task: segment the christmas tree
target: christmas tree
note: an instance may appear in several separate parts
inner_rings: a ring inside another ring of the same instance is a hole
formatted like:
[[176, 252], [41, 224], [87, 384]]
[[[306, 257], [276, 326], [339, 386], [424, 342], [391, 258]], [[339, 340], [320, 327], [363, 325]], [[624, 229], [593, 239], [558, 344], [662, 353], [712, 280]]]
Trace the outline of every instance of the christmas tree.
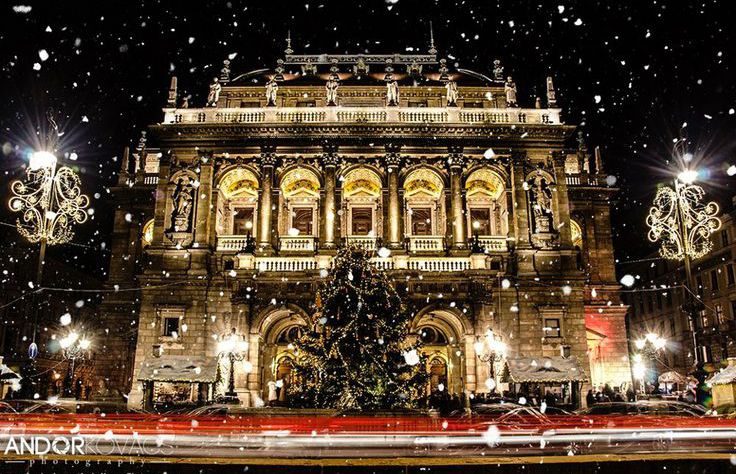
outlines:
[[423, 357], [419, 354], [419, 339], [409, 335], [410, 316], [402, 300], [384, 273], [370, 263], [370, 253], [360, 248], [349, 247], [340, 250], [333, 261], [333, 266], [316, 298], [316, 308], [311, 327], [296, 344], [296, 358], [294, 366], [295, 383], [290, 386], [290, 398], [295, 404], [307, 407], [374, 410], [414, 407], [424, 391], [426, 380]]

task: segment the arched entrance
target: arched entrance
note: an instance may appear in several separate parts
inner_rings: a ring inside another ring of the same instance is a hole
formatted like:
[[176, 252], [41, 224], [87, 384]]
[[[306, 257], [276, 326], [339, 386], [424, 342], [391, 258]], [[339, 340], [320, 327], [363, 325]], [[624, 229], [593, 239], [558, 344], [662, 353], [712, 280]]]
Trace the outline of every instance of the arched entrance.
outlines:
[[422, 342], [422, 352], [427, 357], [428, 363], [427, 370], [430, 376], [427, 388], [428, 394], [438, 390], [441, 384], [443, 390], [450, 394], [460, 394], [466, 389], [464, 380], [466, 371], [465, 362], [465, 356], [467, 352], [467, 343], [465, 335], [467, 324], [462, 321], [462, 316], [448, 309], [437, 309], [427, 308], [416, 315], [412, 325], [412, 331]]

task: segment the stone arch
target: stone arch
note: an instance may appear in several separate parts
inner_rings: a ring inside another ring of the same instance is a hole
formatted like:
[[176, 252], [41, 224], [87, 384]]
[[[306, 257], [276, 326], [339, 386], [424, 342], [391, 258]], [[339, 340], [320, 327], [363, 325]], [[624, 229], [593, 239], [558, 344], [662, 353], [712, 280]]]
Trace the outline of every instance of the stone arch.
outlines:
[[576, 219], [572, 218], [570, 219], [571, 239], [573, 247], [579, 247], [582, 251], [584, 242], [582, 226], [578, 222]]
[[295, 165], [286, 169], [279, 175], [277, 184], [283, 196], [288, 198], [294, 196], [297, 192], [302, 192], [308, 195], [317, 196], [322, 186], [321, 176], [319, 172], [312, 167], [303, 165]]
[[494, 200], [498, 199], [504, 192], [506, 187], [505, 180], [494, 170], [488, 167], [481, 167], [469, 174], [465, 182], [465, 187], [468, 199], [476, 194], [483, 194]]
[[373, 165], [366, 163], [356, 163], [345, 167], [338, 174], [337, 178], [340, 183], [344, 183], [349, 175], [357, 170], [366, 170], [374, 174], [378, 179], [378, 181], [383, 187], [385, 175], [381, 169]]
[[259, 335], [262, 339], [267, 340], [265, 336], [271, 333], [277, 333], [282, 329], [287, 326], [286, 321], [305, 326], [309, 326], [311, 319], [306, 311], [298, 305], [292, 304], [287, 304], [276, 307], [270, 307], [260, 312], [254, 320], [251, 326], [251, 333]]
[[242, 195], [257, 196], [259, 185], [259, 180], [257, 175], [254, 171], [247, 167], [241, 166], [237, 166], [228, 170], [221, 175], [217, 182], [217, 187], [225, 199], [231, 199]]
[[413, 319], [411, 325], [411, 332], [414, 333], [422, 326], [426, 325], [440, 328], [444, 331], [446, 336], [454, 338], [454, 342], [461, 342], [464, 336], [468, 335], [473, 336], [473, 325], [465, 314], [455, 308], [450, 308], [435, 304], [427, 306], [418, 312]]
[[435, 199], [439, 199], [446, 186], [445, 180], [443, 176], [435, 170], [428, 166], [420, 165], [409, 170], [403, 180], [403, 188], [405, 193], [405, 197], [410, 197], [420, 192], [430, 195]]
[[508, 204], [509, 200], [505, 179], [497, 170], [489, 166], [481, 166], [475, 168], [467, 177], [465, 181], [467, 230], [468, 237], [472, 237], [473, 233], [477, 232], [479, 236], [507, 237], [508, 233], [509, 208]]
[[344, 197], [350, 197], [359, 194], [367, 194], [374, 197], [380, 196], [382, 185], [382, 180], [380, 174], [370, 167], [359, 165], [353, 167], [341, 175], [341, 185]]

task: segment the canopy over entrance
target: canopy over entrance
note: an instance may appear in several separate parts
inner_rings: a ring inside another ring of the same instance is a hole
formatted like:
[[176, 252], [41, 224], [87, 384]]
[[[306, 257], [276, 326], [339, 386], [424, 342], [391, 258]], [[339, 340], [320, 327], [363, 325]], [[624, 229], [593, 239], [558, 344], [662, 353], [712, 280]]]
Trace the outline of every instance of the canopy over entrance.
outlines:
[[578, 361], [575, 357], [570, 357], [564, 358], [560, 356], [553, 357], [523, 357], [506, 360], [506, 374], [507, 378], [506, 382], [515, 383], [556, 383], [579, 382], [586, 382], [589, 378]]
[[158, 358], [148, 359], [144, 360], [142, 368], [138, 377], [139, 381], [170, 382], [213, 383], [216, 381], [217, 373], [217, 362], [215, 358], [193, 357], [182, 355], [169, 355]]

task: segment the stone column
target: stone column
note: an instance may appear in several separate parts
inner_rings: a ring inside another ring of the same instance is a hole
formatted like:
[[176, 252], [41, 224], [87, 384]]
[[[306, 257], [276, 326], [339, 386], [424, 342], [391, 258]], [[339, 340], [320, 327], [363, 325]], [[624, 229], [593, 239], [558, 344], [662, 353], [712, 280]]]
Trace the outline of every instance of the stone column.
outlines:
[[271, 235], [272, 231], [272, 204], [274, 167], [277, 159], [275, 152], [275, 147], [265, 146], [261, 148], [261, 193], [259, 202], [258, 217], [258, 252], [262, 254], [272, 254], [273, 248]]
[[464, 204], [462, 184], [462, 177], [464, 161], [464, 157], [462, 153], [462, 148], [458, 147], [450, 147], [448, 157], [448, 164], [450, 172], [451, 210], [452, 236], [452, 250], [463, 250], [467, 248], [467, 240], [466, 221], [464, 213]]
[[336, 146], [326, 145], [323, 152], [322, 161], [324, 168], [324, 193], [321, 217], [322, 230], [320, 237], [320, 249], [330, 250], [336, 248], [337, 245], [335, 233], [336, 223], [336, 170], [339, 159]]
[[517, 249], [530, 248], [529, 223], [529, 215], [527, 201], [527, 192], [524, 185], [525, 179], [525, 172], [526, 152], [516, 152], [512, 154], [511, 163], [512, 180], [513, 192], [512, 196], [513, 206], [513, 230]]
[[401, 205], [399, 193], [399, 170], [401, 162], [400, 151], [400, 146], [387, 145], [385, 159], [388, 172], [387, 180], [388, 186], [388, 221], [386, 236], [388, 248], [393, 249], [401, 249], [403, 245], [402, 230], [402, 218]]
[[572, 248], [569, 199], [567, 189], [565, 169], [565, 164], [566, 156], [560, 152], [552, 152], [552, 158], [556, 188], [556, 198], [554, 202], [556, 202], [555, 223], [560, 236], [561, 245], [567, 248]]

